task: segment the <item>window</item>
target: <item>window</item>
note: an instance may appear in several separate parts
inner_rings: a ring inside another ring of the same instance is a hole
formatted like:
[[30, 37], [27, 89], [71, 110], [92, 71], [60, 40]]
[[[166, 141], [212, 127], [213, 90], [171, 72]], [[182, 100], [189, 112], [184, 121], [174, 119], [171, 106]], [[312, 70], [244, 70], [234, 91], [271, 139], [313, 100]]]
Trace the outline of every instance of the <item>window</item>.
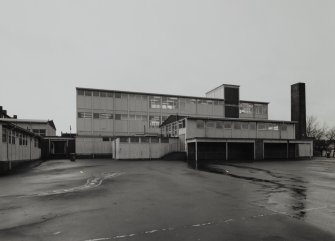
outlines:
[[159, 138], [157, 137], [151, 137], [151, 143], [159, 143]]
[[85, 91], [85, 96], [92, 96], [92, 91]]
[[110, 139], [111, 138], [105, 137], [102, 138], [103, 142], [108, 142]]
[[131, 143], [139, 143], [139, 137], [131, 137], [130, 140]]
[[256, 123], [249, 123], [250, 128], [251, 130], [255, 130], [256, 128]]
[[173, 110], [174, 109], [178, 109], [178, 98], [174, 97], [162, 97], [162, 109], [169, 109]]
[[287, 131], [287, 125], [283, 124], [281, 126], [281, 130], [283, 131]]
[[122, 93], [121, 96], [122, 99], [128, 99], [128, 94]]
[[7, 129], [3, 128], [2, 129], [2, 142], [7, 142]]
[[231, 122], [225, 122], [224, 124], [224, 128], [227, 129], [231, 129], [232, 126], [230, 125], [232, 125]]
[[121, 120], [128, 120], [128, 114], [121, 114]]
[[100, 119], [113, 119], [113, 114], [109, 113], [100, 113], [99, 116]]
[[204, 121], [200, 120], [197, 120], [196, 122], [197, 128], [201, 128], [199, 129], [204, 128]]
[[215, 126], [215, 122], [211, 121], [207, 121], [206, 123], [206, 127], [209, 128], [214, 128]]
[[105, 92], [100, 92], [100, 97], [107, 97], [107, 93]]
[[160, 109], [161, 107], [161, 97], [157, 96], [150, 96], [149, 101], [149, 105], [151, 109]]
[[223, 123], [219, 121], [217, 122], [216, 123], [216, 128], [219, 129], [223, 129]]
[[121, 114], [115, 114], [115, 120], [121, 120]]
[[147, 137], [141, 137], [141, 143], [149, 143], [149, 138]]
[[267, 113], [267, 105], [257, 104], [255, 104], [255, 111], [257, 115], [266, 115]]
[[33, 132], [34, 133], [41, 136], [46, 136], [46, 129], [34, 129], [32, 130]]
[[129, 116], [129, 120], [136, 120], [136, 115], [134, 114], [130, 114]]
[[185, 128], [185, 122], [187, 121], [183, 120], [181, 121], [179, 121], [178, 125], [179, 129]]
[[252, 104], [244, 103], [240, 103], [240, 114], [252, 114], [253, 112], [253, 106]]
[[107, 97], [113, 97], [113, 92], [107, 92]]
[[169, 143], [169, 138], [161, 138], [161, 143]]
[[78, 118], [92, 118], [92, 113], [90, 112], [78, 112]]
[[79, 90], [77, 91], [78, 95], [84, 96], [84, 91], [83, 90]]
[[120, 142], [123, 143], [128, 143], [128, 137], [120, 137]]
[[95, 119], [99, 119], [99, 113], [93, 113], [93, 118]]
[[160, 123], [160, 116], [151, 116], [153, 115], [149, 116], [149, 127], [153, 128], [158, 127], [159, 127]]
[[97, 91], [93, 91], [93, 96], [99, 97], [99, 92]]
[[235, 123], [234, 124], [234, 129], [239, 130], [241, 129], [241, 123], [237, 122]]
[[248, 123], [242, 123], [242, 129], [247, 130], [249, 129]]
[[267, 128], [266, 124], [258, 124], [258, 130], [267, 130]]
[[115, 94], [115, 98], [121, 98], [121, 93], [116, 92]]

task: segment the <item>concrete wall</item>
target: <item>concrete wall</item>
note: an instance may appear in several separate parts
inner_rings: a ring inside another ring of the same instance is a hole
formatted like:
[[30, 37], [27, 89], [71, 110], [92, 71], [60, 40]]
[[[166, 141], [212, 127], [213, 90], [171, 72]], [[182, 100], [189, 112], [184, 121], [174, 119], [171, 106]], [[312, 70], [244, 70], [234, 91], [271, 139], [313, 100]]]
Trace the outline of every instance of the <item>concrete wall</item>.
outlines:
[[[217, 128], [216, 121], [208, 120], [204, 121], [204, 128], [197, 128], [197, 120], [189, 119], [188, 118], [186, 126], [187, 130], [187, 138], [201, 137], [216, 138], [239, 138], [262, 139], [295, 139], [295, 132], [294, 124], [284, 124], [287, 128], [286, 130], [282, 130], [279, 125], [279, 130], [273, 130], [269, 128], [272, 123], [268, 123], [268, 126], [266, 126], [266, 130], [260, 130], [259, 127], [260, 123], [252, 122], [239, 122], [236, 124], [240, 124], [241, 129], [236, 129], [235, 126], [236, 122], [226, 122], [232, 124], [230, 129], [225, 128], [224, 122], [220, 120], [222, 128]], [[248, 129], [243, 128], [243, 124], [248, 124]], [[254, 129], [251, 128], [250, 123], [254, 124], [256, 128]]]
[[[170, 97], [176, 99], [176, 104], [173, 108], [167, 107], [164, 103], [164, 98], [171, 98], [167, 96], [140, 94], [133, 94], [121, 92], [85, 91], [80, 90], [80, 95], [77, 90], [77, 111], [76, 115], [77, 123], [77, 131], [78, 135], [93, 135], [111, 136], [137, 134], [156, 134], [160, 133], [160, 129], [156, 126], [150, 125], [151, 116], [155, 116], [159, 118], [159, 124], [170, 115], [193, 115], [201, 117], [224, 117], [224, 101], [220, 100], [200, 99], [188, 97]], [[94, 113], [106, 114], [111, 116], [111, 118], [94, 118]], [[249, 118], [257, 118], [268, 119], [267, 114], [263, 115], [258, 115], [252, 114]], [[157, 98], [158, 108], [152, 108], [152, 98]], [[78, 113], [88, 113], [87, 117], [78, 117]], [[121, 114], [121, 119], [115, 118]], [[249, 103], [253, 106], [253, 101]], [[131, 118], [135, 115], [135, 119]]]
[[85, 137], [77, 136], [75, 142], [76, 154], [79, 155], [89, 155], [93, 154], [110, 155], [113, 153], [113, 143], [110, 137], [108, 141], [104, 141], [102, 137]]
[[167, 143], [163, 143], [161, 138], [156, 142], [151, 141], [143, 143], [140, 138], [139, 143], [133, 143], [129, 140], [126, 142], [121, 142], [119, 137], [113, 141], [115, 146], [114, 155], [116, 159], [158, 159], [169, 153], [173, 152], [180, 151], [180, 144], [178, 138], [169, 138]]
[[[38, 139], [27, 135], [26, 134], [19, 131], [15, 130], [15, 144], [9, 143], [9, 137], [7, 133], [6, 143], [5, 141], [4, 143], [2, 138], [3, 130], [1, 123], [0, 126], [0, 138], [1, 136], [0, 143], [0, 151], [1, 149], [0, 161], [20, 161], [33, 160], [37, 160], [41, 158], [41, 149], [38, 145], [36, 146], [35, 147], [35, 142], [37, 143]], [[26, 140], [27, 140], [27, 144], [21, 145], [20, 146], [19, 137], [20, 133], [24, 135]]]

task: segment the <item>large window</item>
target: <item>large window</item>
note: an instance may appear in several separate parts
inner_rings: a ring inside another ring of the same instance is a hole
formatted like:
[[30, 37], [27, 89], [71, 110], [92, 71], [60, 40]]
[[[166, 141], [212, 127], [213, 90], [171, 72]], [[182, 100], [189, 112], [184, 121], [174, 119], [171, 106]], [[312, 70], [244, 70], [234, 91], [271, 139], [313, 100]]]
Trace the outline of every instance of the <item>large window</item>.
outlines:
[[258, 115], [266, 115], [267, 113], [267, 105], [257, 104], [255, 104], [255, 113]]
[[149, 118], [149, 127], [154, 128], [158, 128], [160, 124], [160, 116], [150, 115]]
[[46, 129], [33, 129], [33, 133], [34, 133], [41, 136], [46, 136]]
[[92, 118], [92, 113], [90, 112], [78, 112], [78, 118]]
[[7, 129], [3, 128], [2, 129], [2, 142], [7, 142]]
[[231, 129], [232, 127], [232, 126], [231, 122], [225, 122], [224, 124], [224, 128], [227, 129]]
[[160, 109], [161, 107], [161, 97], [157, 96], [150, 96], [150, 100], [149, 98], [150, 103], [149, 104], [151, 109]]
[[240, 114], [252, 114], [253, 112], [253, 106], [252, 104], [244, 103], [240, 103]]
[[178, 98], [172, 97], [162, 97], [162, 109], [169, 109], [173, 110], [174, 109], [178, 109]]
[[197, 120], [196, 122], [197, 128], [202, 128], [200, 129], [204, 128], [204, 121], [202, 120]]

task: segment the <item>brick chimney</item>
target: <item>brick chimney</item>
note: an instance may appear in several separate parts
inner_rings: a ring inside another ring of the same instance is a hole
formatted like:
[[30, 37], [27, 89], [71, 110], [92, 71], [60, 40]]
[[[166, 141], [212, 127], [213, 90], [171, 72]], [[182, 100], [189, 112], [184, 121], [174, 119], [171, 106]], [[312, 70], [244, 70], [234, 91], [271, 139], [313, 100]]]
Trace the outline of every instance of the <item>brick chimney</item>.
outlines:
[[291, 85], [291, 120], [294, 121], [299, 122], [296, 124], [295, 131], [296, 139], [305, 139], [307, 138], [306, 129], [306, 98], [305, 87], [305, 83], [298, 83]]

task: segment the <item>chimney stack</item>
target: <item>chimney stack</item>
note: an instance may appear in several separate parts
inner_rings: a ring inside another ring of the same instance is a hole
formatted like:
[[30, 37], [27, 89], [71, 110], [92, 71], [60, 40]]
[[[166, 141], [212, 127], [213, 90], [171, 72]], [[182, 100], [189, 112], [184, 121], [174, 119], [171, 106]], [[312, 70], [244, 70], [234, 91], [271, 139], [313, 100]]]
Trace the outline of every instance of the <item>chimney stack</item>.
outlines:
[[292, 85], [291, 86], [291, 119], [292, 121], [296, 121], [297, 123], [295, 127], [295, 131], [296, 139], [305, 139], [307, 138], [306, 129], [306, 98], [305, 87], [305, 83], [297, 83]]

